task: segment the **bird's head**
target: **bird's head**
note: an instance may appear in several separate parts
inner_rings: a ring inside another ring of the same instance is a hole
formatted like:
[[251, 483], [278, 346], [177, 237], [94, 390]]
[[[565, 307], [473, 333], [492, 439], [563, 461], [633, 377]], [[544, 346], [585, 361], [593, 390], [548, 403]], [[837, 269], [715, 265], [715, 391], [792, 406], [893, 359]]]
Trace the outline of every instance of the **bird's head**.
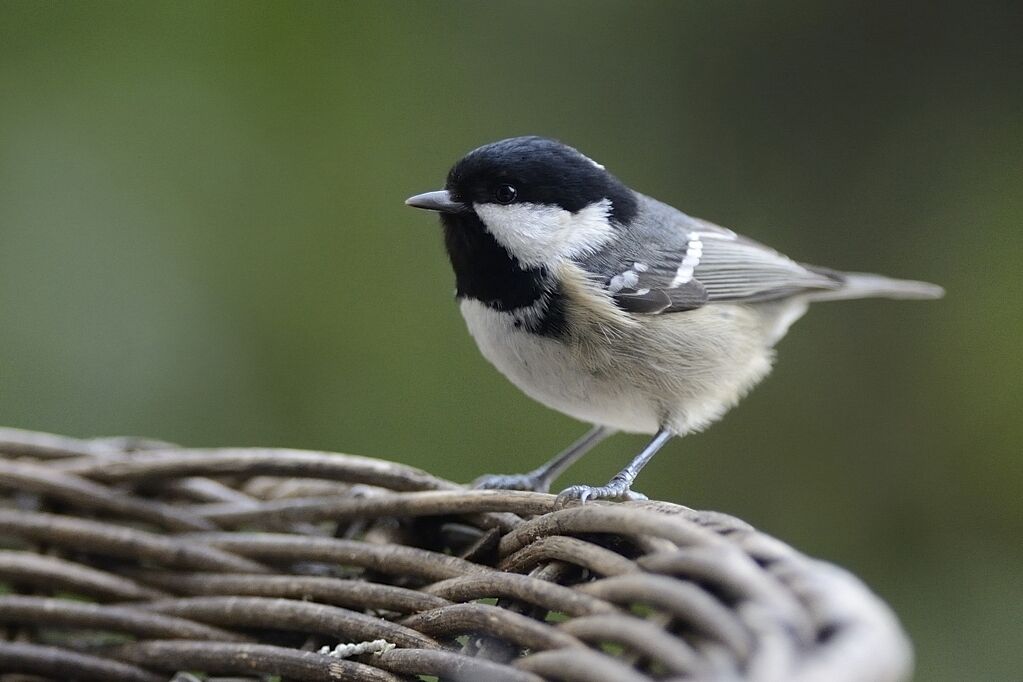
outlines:
[[593, 252], [616, 237], [615, 224], [627, 223], [636, 212], [637, 202], [634, 193], [603, 167], [575, 149], [551, 139], [535, 136], [508, 138], [485, 145], [468, 153], [451, 168], [444, 189], [415, 196], [405, 201], [410, 206], [439, 212], [447, 232], [457, 240], [459, 232], [483, 229], [524, 268], [550, 267], [564, 259]]

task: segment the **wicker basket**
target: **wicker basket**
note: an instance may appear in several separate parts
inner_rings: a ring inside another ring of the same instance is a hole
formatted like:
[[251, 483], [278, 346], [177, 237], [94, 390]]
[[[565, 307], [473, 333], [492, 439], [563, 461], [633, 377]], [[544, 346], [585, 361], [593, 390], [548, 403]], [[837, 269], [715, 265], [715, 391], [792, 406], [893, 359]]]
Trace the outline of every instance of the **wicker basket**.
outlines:
[[520, 492], [473, 491], [407, 466], [358, 456], [279, 449], [183, 449], [164, 443], [126, 439], [84, 440], [0, 428], [0, 679], [121, 680], [255, 679], [392, 681], [425, 679], [533, 682], [552, 680], [627, 682], [652, 680], [863, 681], [905, 680], [910, 673], [910, 646], [893, 614], [854, 577], [837, 567], [809, 558], [733, 517], [660, 502], [594, 503], [555, 510], [552, 495]]

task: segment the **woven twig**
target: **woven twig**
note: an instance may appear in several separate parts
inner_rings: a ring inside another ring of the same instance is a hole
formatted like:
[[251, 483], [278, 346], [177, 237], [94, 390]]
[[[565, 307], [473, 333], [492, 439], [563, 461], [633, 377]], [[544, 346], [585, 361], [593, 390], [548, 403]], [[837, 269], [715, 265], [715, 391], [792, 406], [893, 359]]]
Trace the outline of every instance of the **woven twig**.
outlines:
[[869, 682], [907, 679], [911, 658], [907, 639], [890, 611], [848, 572], [805, 556], [732, 517], [659, 502], [593, 503], [556, 510], [553, 496], [536, 493], [468, 490], [414, 468], [364, 457], [292, 450], [252, 449], [191, 450], [139, 439], [82, 440], [0, 428], [0, 679], [165, 680], [181, 672], [250, 677], [277, 675], [289, 680], [411, 680], [423, 675], [447, 680], [580, 681], [719, 680]]

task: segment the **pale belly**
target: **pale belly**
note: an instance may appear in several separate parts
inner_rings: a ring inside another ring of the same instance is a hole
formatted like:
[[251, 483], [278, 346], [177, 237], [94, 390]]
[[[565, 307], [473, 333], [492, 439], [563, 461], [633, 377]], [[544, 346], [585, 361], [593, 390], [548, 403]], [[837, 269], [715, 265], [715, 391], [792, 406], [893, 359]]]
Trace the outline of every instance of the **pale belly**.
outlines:
[[666, 426], [679, 435], [702, 429], [718, 419], [770, 371], [772, 350], [759, 339], [764, 338], [762, 314], [741, 306], [715, 306], [685, 313], [685, 320], [653, 316], [644, 321], [642, 332], [624, 332], [624, 336], [604, 347], [606, 352], [600, 357], [572, 348], [559, 341], [533, 335], [516, 327], [511, 317], [470, 299], [461, 301], [461, 310], [470, 332], [484, 356], [515, 385], [538, 402], [577, 419], [626, 432], [651, 434]]
[[515, 327], [510, 318], [474, 300], [462, 300], [461, 311], [470, 332], [485, 358], [524, 393], [548, 407], [585, 422], [603, 425], [619, 431], [654, 434], [660, 426], [661, 416], [658, 409], [645, 394], [627, 382], [611, 380], [582, 366], [577, 357], [562, 343], [525, 332]]

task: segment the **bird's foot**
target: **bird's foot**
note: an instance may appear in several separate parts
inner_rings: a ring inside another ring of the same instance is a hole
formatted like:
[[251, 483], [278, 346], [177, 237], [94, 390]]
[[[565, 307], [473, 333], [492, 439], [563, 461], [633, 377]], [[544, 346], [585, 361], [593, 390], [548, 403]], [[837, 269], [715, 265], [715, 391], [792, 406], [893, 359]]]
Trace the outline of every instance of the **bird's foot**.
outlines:
[[475, 489], [497, 489], [541, 492], [548, 493], [550, 486], [550, 479], [532, 472], [524, 474], [495, 474], [482, 476], [474, 480], [471, 486]]
[[631, 490], [631, 482], [622, 477], [616, 476], [609, 481], [607, 485], [601, 486], [575, 485], [565, 489], [558, 496], [555, 503], [557, 508], [562, 508], [572, 501], [577, 500], [581, 503], [591, 500], [599, 500], [632, 501], [649, 499], [645, 495]]

